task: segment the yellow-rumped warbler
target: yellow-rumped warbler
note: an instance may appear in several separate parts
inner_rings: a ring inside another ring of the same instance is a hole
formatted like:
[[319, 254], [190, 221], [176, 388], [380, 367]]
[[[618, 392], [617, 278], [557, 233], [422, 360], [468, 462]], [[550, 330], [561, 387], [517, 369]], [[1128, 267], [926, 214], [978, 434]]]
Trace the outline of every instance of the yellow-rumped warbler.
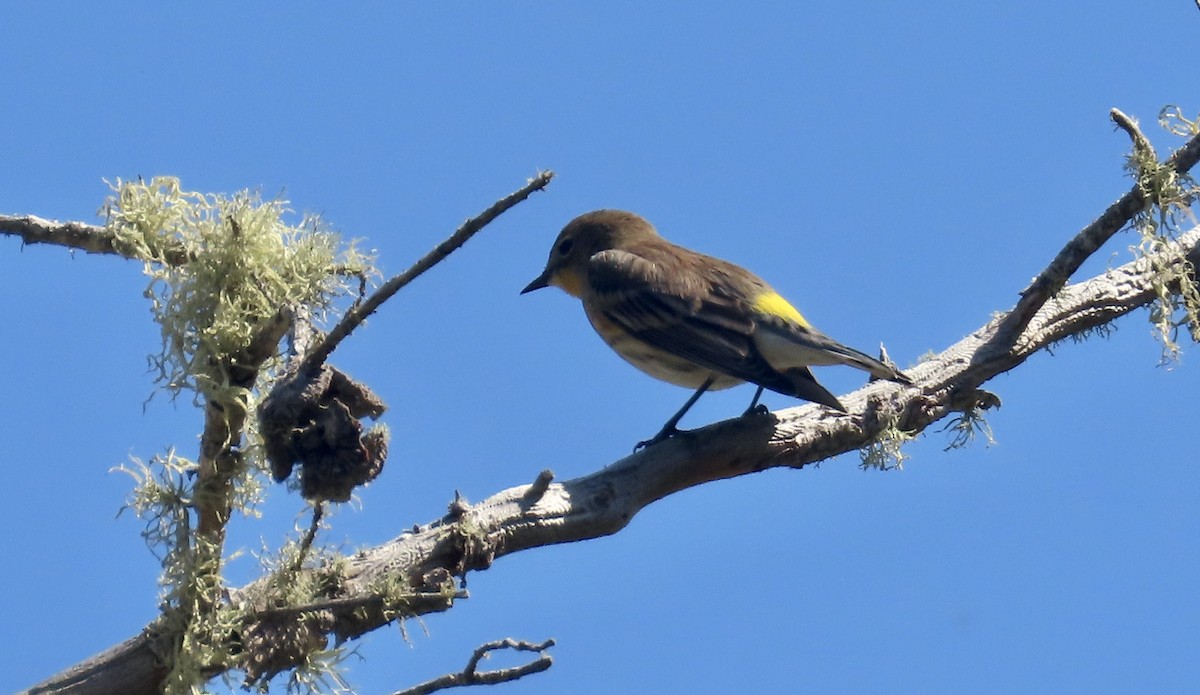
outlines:
[[615, 210], [599, 210], [579, 216], [567, 224], [556, 238], [544, 271], [522, 290], [522, 294], [553, 285], [582, 300], [588, 319], [605, 342], [624, 359], [653, 377], [697, 391], [654, 438], [638, 446], [653, 444], [675, 434], [678, 421], [707, 389], [725, 389], [748, 381], [759, 386], [747, 412], [753, 412], [764, 388], [847, 412], [837, 398], [817, 382], [808, 366], [842, 364], [870, 372], [873, 376], [905, 384], [913, 383], [895, 368], [837, 342], [813, 328], [797, 309], [757, 276], [734, 264], [685, 249], [662, 239], [650, 223], [636, 214]]

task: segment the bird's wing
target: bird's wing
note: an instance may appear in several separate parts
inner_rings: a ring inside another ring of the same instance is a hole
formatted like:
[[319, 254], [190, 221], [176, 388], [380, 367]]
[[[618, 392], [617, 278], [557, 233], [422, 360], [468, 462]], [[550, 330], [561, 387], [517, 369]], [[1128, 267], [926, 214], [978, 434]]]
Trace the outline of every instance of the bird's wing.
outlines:
[[594, 309], [641, 341], [714, 371], [785, 393], [793, 393], [792, 382], [763, 359], [753, 340], [755, 325], [746, 308], [734, 297], [709, 291], [708, 279], [686, 267], [669, 274], [659, 265], [639, 255], [621, 250], [611, 249], [596, 254], [589, 261], [587, 277]]

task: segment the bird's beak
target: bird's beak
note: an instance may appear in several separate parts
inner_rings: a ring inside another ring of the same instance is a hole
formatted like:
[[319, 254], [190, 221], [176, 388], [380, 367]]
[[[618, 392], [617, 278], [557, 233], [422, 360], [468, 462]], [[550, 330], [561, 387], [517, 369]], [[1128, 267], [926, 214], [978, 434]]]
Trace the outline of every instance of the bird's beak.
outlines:
[[550, 282], [551, 271], [549, 268], [527, 285], [519, 294], [525, 294], [549, 286]]

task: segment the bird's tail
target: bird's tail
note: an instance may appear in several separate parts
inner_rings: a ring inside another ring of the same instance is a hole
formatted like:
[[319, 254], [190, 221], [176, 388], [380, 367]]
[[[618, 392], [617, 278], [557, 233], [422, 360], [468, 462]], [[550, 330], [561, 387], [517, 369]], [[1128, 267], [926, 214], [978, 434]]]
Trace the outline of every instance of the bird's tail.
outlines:
[[844, 345], [814, 329], [787, 326], [763, 325], [754, 335], [755, 345], [770, 365], [780, 371], [789, 371], [794, 368], [812, 366], [823, 366], [840, 364], [857, 368], [870, 373], [877, 378], [885, 379], [911, 386], [912, 381], [894, 367], [855, 349]]
[[845, 365], [855, 367], [868, 372], [875, 378], [884, 379], [907, 385], [912, 385], [912, 380], [893, 366], [852, 348], [836, 343], [826, 347], [828, 351], [840, 357], [840, 361]]
[[787, 370], [784, 374], [791, 383], [791, 393], [786, 394], [824, 405], [831, 408], [844, 413], [847, 411], [843, 404], [827, 389], [817, 382], [811, 371], [806, 367], [800, 367]]

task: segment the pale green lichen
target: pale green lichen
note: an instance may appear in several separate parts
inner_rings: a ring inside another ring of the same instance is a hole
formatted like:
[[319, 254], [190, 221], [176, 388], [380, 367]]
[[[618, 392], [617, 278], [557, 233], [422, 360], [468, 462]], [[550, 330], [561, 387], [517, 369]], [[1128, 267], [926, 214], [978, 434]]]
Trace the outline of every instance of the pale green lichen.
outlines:
[[888, 421], [875, 438], [867, 445], [859, 450], [860, 456], [860, 469], [876, 469], [885, 471], [894, 469], [903, 471], [903, 464], [909, 457], [903, 450], [903, 446], [916, 438], [917, 434], [899, 429], [898, 416]]
[[944, 451], [963, 448], [974, 442], [978, 435], [982, 435], [985, 440], [985, 445], [989, 447], [996, 444], [993, 431], [986, 419], [983, 409], [977, 407], [963, 411], [957, 416], [951, 419], [941, 430], [953, 433], [950, 443], [945, 447]]
[[[295, 695], [317, 693], [332, 695], [342, 695], [356, 692], [343, 677], [343, 662], [351, 656], [357, 653], [357, 649], [348, 650], [341, 646], [330, 649], [319, 649], [306, 652], [303, 660], [289, 673], [286, 687], [287, 692]], [[268, 692], [268, 687], [264, 684], [259, 688], [259, 692]]]
[[195, 475], [196, 464], [170, 450], [164, 455], [156, 455], [149, 463], [132, 456], [129, 464], [114, 469], [129, 475], [134, 481], [134, 488], [127, 503], [121, 510], [129, 509], [146, 523], [141, 535], [147, 544], [165, 566], [174, 565], [166, 556], [175, 548], [187, 544], [191, 531], [191, 518], [190, 513], [192, 492], [190, 478]]
[[335, 693], [350, 692], [341, 672], [340, 664], [355, 652], [340, 645], [329, 648], [326, 635], [333, 624], [333, 615], [322, 603], [341, 594], [347, 569], [345, 557], [327, 548], [317, 546], [307, 547], [298, 539], [292, 539], [276, 552], [264, 551], [258, 556], [263, 573], [272, 577], [271, 583], [254, 600], [256, 606], [297, 608], [295, 618], [275, 623], [254, 623], [254, 611], [246, 610], [247, 623], [241, 634], [242, 664], [246, 677], [242, 685], [267, 693], [274, 676], [287, 665], [287, 691], [297, 693]]
[[[1195, 269], [1175, 243], [1185, 220], [1196, 222], [1190, 208], [1197, 190], [1195, 181], [1188, 175], [1179, 173], [1171, 166], [1160, 163], [1151, 148], [1135, 147], [1125, 164], [1143, 197], [1144, 205], [1131, 221], [1140, 238], [1139, 244], [1131, 247], [1134, 257], [1147, 259], [1151, 267], [1152, 283], [1155, 299], [1150, 309], [1150, 321], [1162, 346], [1161, 363], [1168, 364], [1178, 361], [1181, 351], [1179, 340], [1181, 331], [1186, 331], [1193, 341], [1200, 341], [1200, 287], [1195, 280]], [[1188, 120], [1178, 107], [1168, 106], [1160, 112], [1160, 125], [1176, 135], [1193, 136], [1200, 132], [1200, 119]]]
[[145, 294], [151, 300], [154, 317], [161, 327], [163, 349], [150, 357], [161, 385], [174, 395], [186, 390], [223, 403], [243, 401], [245, 393], [231, 383], [229, 371], [240, 352], [247, 348], [260, 330], [283, 307], [304, 305], [319, 318], [335, 298], [350, 291], [350, 279], [370, 273], [370, 260], [350, 245], [342, 247], [340, 238], [315, 217], [305, 217], [295, 227], [284, 222], [286, 200], [262, 201], [257, 194], [244, 190], [229, 197], [182, 190], [178, 179], [160, 176], [148, 182], [117, 182], [106, 205], [107, 225], [120, 243], [145, 261], [145, 271], [151, 280]]
[[[108, 227], [122, 253], [141, 259], [150, 281], [145, 293], [162, 334], [161, 350], [149, 357], [160, 386], [174, 397], [189, 390], [196, 405], [210, 405], [224, 415], [230, 441], [222, 442], [221, 475], [232, 487], [231, 509], [252, 515], [262, 499], [265, 458], [253, 408], [281, 371], [278, 344], [258, 344], [264, 335], [273, 340], [292, 309], [321, 321], [337, 299], [361, 287], [363, 279], [375, 273], [369, 260], [312, 216], [290, 226], [283, 219], [288, 212], [285, 201], [265, 201], [247, 190], [228, 197], [183, 190], [177, 178], [161, 177], [147, 182], [117, 182], [105, 207]], [[201, 693], [208, 675], [240, 664], [232, 643], [249, 618], [248, 609], [222, 603], [222, 547], [196, 533], [196, 509], [204, 500], [196, 486], [198, 465], [171, 450], [146, 462], [136, 459], [120, 468], [136, 481], [127, 506], [145, 521], [143, 536], [162, 563], [160, 631], [174, 637], [170, 653], [161, 655], [170, 667], [164, 690], [170, 694]], [[327, 593], [345, 567], [333, 558], [316, 553], [322, 571], [291, 573], [293, 580], [278, 597], [287, 605], [308, 603]], [[312, 649], [293, 678], [294, 687], [342, 686], [333, 664], [340, 658], [336, 650]], [[299, 552], [290, 544], [282, 552]]]
[[220, 548], [193, 532], [192, 512], [193, 478], [196, 466], [192, 462], [169, 451], [147, 463], [135, 458], [120, 469], [135, 479], [135, 487], [127, 506], [147, 523], [141, 534], [161, 562], [163, 570], [159, 580], [161, 617], [155, 627], [159, 633], [172, 636], [169, 652], [159, 656], [172, 667], [164, 683], [164, 692], [175, 695], [203, 693], [202, 684], [209, 679], [203, 673], [215, 664], [227, 663], [232, 657], [228, 650], [229, 637], [242, 619], [236, 611], [224, 605], [210, 611], [199, 604], [220, 593]]
[[177, 563], [172, 567], [165, 567], [164, 576], [175, 574], [180, 576], [179, 582], [167, 588], [165, 603], [162, 607], [161, 631], [172, 638], [171, 651], [163, 656], [170, 669], [164, 684], [164, 692], [168, 695], [188, 695], [205, 692], [203, 686], [214, 670], [221, 671], [237, 661], [231, 647], [231, 639], [245, 619], [245, 613], [238, 607], [212, 602], [212, 597], [219, 596], [224, 587], [220, 573], [222, 549], [199, 535], [194, 535], [185, 552], [176, 551]]

